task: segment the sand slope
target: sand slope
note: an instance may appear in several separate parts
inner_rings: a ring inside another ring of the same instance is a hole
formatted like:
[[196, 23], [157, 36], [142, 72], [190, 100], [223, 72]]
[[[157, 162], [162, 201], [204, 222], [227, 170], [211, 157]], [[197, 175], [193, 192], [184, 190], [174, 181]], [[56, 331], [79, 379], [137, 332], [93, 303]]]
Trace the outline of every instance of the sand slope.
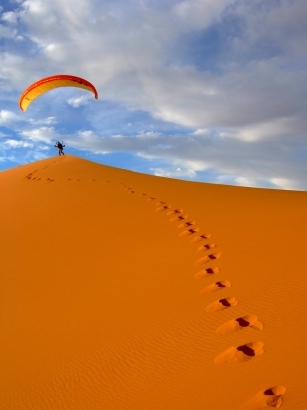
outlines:
[[38, 409], [179, 410], [256, 410], [268, 407], [302, 410], [306, 408], [307, 394], [304, 384], [307, 376], [306, 335], [306, 285], [307, 193], [235, 187], [188, 182], [150, 176], [100, 165], [71, 156], [51, 158], [0, 173], [1, 251], [1, 339], [0, 410]]

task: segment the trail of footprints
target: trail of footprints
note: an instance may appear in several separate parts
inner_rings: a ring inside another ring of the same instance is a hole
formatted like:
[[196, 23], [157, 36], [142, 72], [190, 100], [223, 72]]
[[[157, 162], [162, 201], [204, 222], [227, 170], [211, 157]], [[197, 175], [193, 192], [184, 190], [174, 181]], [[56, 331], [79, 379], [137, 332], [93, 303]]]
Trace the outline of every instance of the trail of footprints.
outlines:
[[[178, 222], [177, 229], [184, 229], [179, 234], [180, 237], [192, 237], [191, 244], [200, 244], [196, 251], [199, 257], [193, 265], [199, 266], [214, 262], [221, 257], [221, 252], [216, 252], [217, 244], [207, 241], [211, 238], [211, 233], [204, 233], [200, 234], [200, 229], [194, 227], [197, 221], [188, 220], [188, 215], [180, 208], [173, 209], [166, 201], [161, 201], [156, 204], [157, 206], [156, 212], [163, 212], [169, 217], [171, 223]], [[242, 345], [236, 346], [232, 346], [217, 355], [213, 361], [217, 365], [228, 363], [244, 363], [264, 354], [263, 343], [260, 341], [250, 341]], [[283, 396], [286, 390], [284, 386], [273, 386], [258, 393], [246, 403], [241, 406], [239, 410], [259, 410], [269, 407], [279, 408], [282, 404]], [[258, 319], [256, 315], [248, 314], [247, 315], [233, 319], [223, 324], [216, 329], [216, 333], [222, 335], [226, 335], [249, 328], [259, 330], [263, 330], [263, 324]], [[210, 314], [220, 312], [233, 307], [239, 303], [234, 296], [227, 296], [216, 300], [205, 307], [205, 311]], [[228, 278], [223, 280], [219, 280], [203, 288], [200, 292], [202, 294], [217, 292], [230, 288], [232, 285]], [[194, 279], [198, 280], [208, 278], [219, 273], [219, 268], [216, 266], [212, 267], [205, 267], [194, 275]], [[24, 181], [28, 181], [48, 183], [56, 181], [52, 178], [40, 178], [33, 176], [39, 170], [35, 170], [24, 177]], [[132, 187], [120, 183], [129, 195], [135, 193]], [[154, 201], [157, 197], [149, 196], [143, 192], [138, 196], [145, 198], [149, 201]], [[81, 182], [81, 180], [68, 178], [66, 182]], [[96, 179], [90, 179], [89, 182], [96, 182]], [[48, 168], [47, 164], [43, 169]], [[106, 182], [111, 183], [108, 179]]]
[[[39, 171], [40, 170], [35, 170], [30, 173], [24, 176], [23, 181], [38, 182], [44, 183], [48, 183], [56, 181], [56, 179], [54, 178], [50, 178], [38, 177], [34, 176], [35, 173]], [[66, 182], [80, 182], [83, 180], [79, 179], [75, 178], [76, 179], [70, 178], [65, 179]], [[89, 182], [95, 182], [98, 180], [94, 179], [90, 179]], [[48, 166], [48, 165], [44, 167], [41, 169], [46, 169]], [[111, 181], [105, 181], [108, 183]]]
[[[51, 178], [45, 178], [35, 177], [34, 174], [39, 171], [37, 170], [35, 170], [25, 176], [23, 180], [26, 181], [40, 182], [45, 183], [50, 183], [55, 181], [55, 179]], [[46, 168], [45, 166], [43, 169]]]
[[[54, 182], [57, 180], [54, 178], [50, 178], [36, 177], [32, 175], [37, 172], [39, 171], [37, 170], [36, 170], [31, 173], [27, 174], [23, 179], [24, 181], [28, 181], [46, 183]], [[68, 178], [64, 181], [71, 182], [79, 182], [83, 181], [80, 179], [76, 179]], [[89, 182], [96, 182], [96, 180], [94, 179], [90, 179]], [[108, 182], [110, 181], [105, 181]]]
[[[214, 251], [217, 246], [215, 243], [207, 241], [211, 238], [211, 233], [200, 234], [200, 229], [194, 227], [196, 221], [188, 220], [188, 217], [181, 208], [174, 209], [165, 201], [161, 201], [157, 203], [156, 212], [160, 212], [165, 213], [170, 218], [170, 222], [179, 222], [178, 229], [184, 229], [179, 234], [180, 237], [192, 237], [191, 244], [201, 244], [196, 251], [200, 257], [195, 261], [194, 266], [200, 266], [215, 261], [221, 257], [221, 252]], [[226, 363], [231, 364], [244, 363], [264, 354], [263, 343], [260, 341], [250, 341], [242, 345], [232, 346], [217, 355], [214, 360], [214, 364], [218, 365]], [[279, 408], [282, 404], [284, 394], [286, 390], [284, 386], [274, 386], [264, 390], [260, 391], [252, 398], [241, 406], [239, 410], [259, 410], [269, 407]], [[224, 336], [236, 332], [249, 328], [259, 330], [263, 330], [263, 323], [253, 314], [247, 314], [224, 323], [216, 329], [216, 333]], [[220, 312], [233, 307], [239, 303], [234, 296], [227, 296], [216, 300], [206, 306], [205, 311], [210, 314]], [[199, 293], [206, 294], [221, 291], [232, 286], [230, 280], [227, 279], [223, 280], [219, 280], [203, 288]], [[215, 266], [204, 268], [196, 273], [193, 277], [197, 280], [208, 278], [219, 273], [219, 268]], [[135, 193], [132, 187], [128, 187], [122, 183], [121, 184], [130, 195]], [[149, 198], [146, 193], [142, 192], [140, 197], [147, 197], [149, 202], [157, 198], [150, 196]], [[202, 252], [206, 255], [201, 256]]]

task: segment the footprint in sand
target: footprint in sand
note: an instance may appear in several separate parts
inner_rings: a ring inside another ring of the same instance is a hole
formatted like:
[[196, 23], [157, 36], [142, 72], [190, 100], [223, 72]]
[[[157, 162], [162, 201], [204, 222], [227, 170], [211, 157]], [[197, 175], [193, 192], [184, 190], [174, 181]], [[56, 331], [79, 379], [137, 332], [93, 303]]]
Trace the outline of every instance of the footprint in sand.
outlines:
[[226, 280], [224, 281], [219, 281], [212, 284], [202, 289], [200, 293], [203, 294], [215, 292], [219, 290], [221, 290], [227, 287], [227, 288], [231, 287], [231, 285], [230, 281]]
[[150, 197], [148, 200], [148, 201], [157, 199], [154, 197]]
[[259, 330], [263, 330], [263, 324], [259, 321], [258, 320], [257, 316], [253, 315], [245, 315], [247, 316], [240, 317], [225, 323], [216, 329], [216, 332], [220, 334], [224, 335], [238, 331], [239, 331], [248, 327]]
[[255, 357], [263, 354], [263, 344], [260, 340], [256, 342], [252, 342], [239, 346], [233, 346], [216, 356], [214, 360], [214, 364], [233, 363], [242, 363], [250, 360]]
[[180, 237], [183, 237], [192, 235], [198, 232], [199, 230], [199, 228], [192, 228], [187, 230], [186, 230], [179, 234]]
[[191, 226], [195, 225], [196, 221], [187, 221], [189, 222], [182, 223], [177, 227], [178, 229], [181, 228], [191, 227]]
[[180, 215], [171, 219], [170, 218], [170, 222], [181, 221], [187, 219], [188, 215]]
[[34, 172], [35, 173], [39, 171], [37, 170], [34, 171], [28, 174], [24, 177], [24, 180], [28, 180], [27, 181], [31, 180], [35, 180], [37, 178], [33, 177]]
[[242, 406], [241, 406], [239, 410], [261, 410], [267, 408], [265, 407], [280, 408], [283, 401], [283, 395], [285, 394], [286, 388], [283, 386], [275, 386], [268, 389], [261, 391], [257, 394], [251, 399]]
[[164, 211], [171, 208], [171, 205], [163, 205], [165, 206], [160, 206], [160, 207], [156, 209], [156, 212]]
[[212, 254], [208, 255], [197, 260], [197, 261], [193, 264], [197, 266], [198, 265], [204, 264], [210, 262], [211, 260], [215, 260], [221, 257], [221, 253], [214, 253]]
[[44, 184], [50, 183], [55, 181], [55, 179], [50, 178], [46, 178]]
[[191, 241], [191, 243], [197, 243], [210, 238], [212, 236], [210, 235], [212, 234], [209, 233], [205, 234], [198, 236]]
[[216, 301], [208, 305], [205, 310], [209, 313], [214, 312], [218, 312], [236, 305], [238, 304], [238, 301], [234, 298], [236, 297], [228, 297]]
[[196, 279], [201, 279], [210, 276], [219, 272], [219, 268], [217, 267], [213, 267], [215, 268], [208, 268], [201, 271], [195, 274], [194, 277]]
[[161, 205], [165, 205], [166, 203], [166, 201], [161, 201], [156, 204], [157, 206]]
[[173, 210], [167, 213], [167, 215], [171, 215], [180, 214], [183, 212], [183, 209], [177, 209]]
[[216, 246], [216, 244], [214, 243], [209, 243], [211, 244], [206, 244], [198, 248], [197, 251], [198, 252], [204, 251], [215, 248]]

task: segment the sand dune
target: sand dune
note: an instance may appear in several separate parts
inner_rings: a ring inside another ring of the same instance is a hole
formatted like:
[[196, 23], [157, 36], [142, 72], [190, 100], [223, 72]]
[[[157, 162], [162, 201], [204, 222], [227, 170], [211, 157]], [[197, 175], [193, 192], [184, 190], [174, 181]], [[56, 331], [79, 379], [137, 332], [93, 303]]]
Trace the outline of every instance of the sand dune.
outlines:
[[68, 156], [47, 159], [0, 173], [1, 249], [1, 338], [0, 409], [11, 410], [78, 409], [141, 410], [254, 410], [272, 408], [304, 410], [307, 405], [305, 382], [307, 376], [306, 285], [307, 193], [195, 183], [151, 176], [105, 166]]

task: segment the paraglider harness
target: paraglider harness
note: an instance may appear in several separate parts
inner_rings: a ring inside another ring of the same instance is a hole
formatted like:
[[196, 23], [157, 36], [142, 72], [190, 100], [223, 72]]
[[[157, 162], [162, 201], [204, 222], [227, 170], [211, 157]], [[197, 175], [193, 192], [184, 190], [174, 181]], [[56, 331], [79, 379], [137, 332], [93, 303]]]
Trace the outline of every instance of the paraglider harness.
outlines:
[[63, 154], [64, 155], [63, 149], [65, 146], [63, 142], [61, 143], [58, 141], [55, 146], [57, 149], [58, 147], [59, 153], [59, 155]]

